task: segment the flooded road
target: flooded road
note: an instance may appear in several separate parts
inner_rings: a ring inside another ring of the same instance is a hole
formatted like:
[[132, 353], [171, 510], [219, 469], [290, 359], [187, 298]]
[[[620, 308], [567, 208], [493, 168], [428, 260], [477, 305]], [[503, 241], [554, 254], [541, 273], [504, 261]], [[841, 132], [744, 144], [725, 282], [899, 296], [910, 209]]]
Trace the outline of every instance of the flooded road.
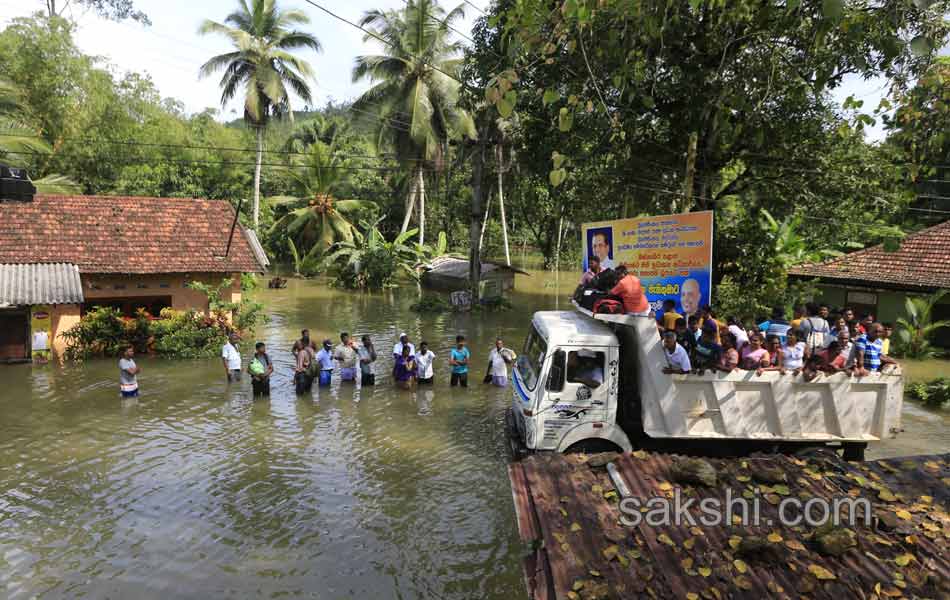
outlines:
[[[118, 396], [116, 361], [91, 361], [81, 366], [0, 366], [0, 598], [100, 598], [523, 598], [520, 558], [527, 552], [518, 539], [506, 469], [503, 417], [511, 392], [481, 385], [487, 355], [497, 335], [519, 350], [532, 311], [556, 307], [555, 287], [547, 273], [520, 280], [514, 310], [498, 314], [418, 316], [407, 309], [416, 297], [414, 288], [369, 296], [328, 289], [320, 282], [291, 282], [287, 290], [263, 290], [256, 295], [266, 304], [272, 321], [260, 329], [276, 368], [270, 401], [252, 400], [248, 384], [227, 386], [219, 360], [173, 362], [139, 358], [141, 398], [125, 403]], [[381, 356], [375, 389], [338, 384], [298, 399], [293, 392], [290, 344], [304, 326], [314, 338], [337, 338], [341, 330], [373, 336]], [[391, 384], [389, 350], [402, 330], [417, 343], [425, 339], [438, 356], [435, 387], [418, 393], [395, 390]], [[950, 451], [950, 417], [908, 407], [903, 437], [872, 449], [875, 456]], [[470, 389], [449, 390], [447, 357], [457, 332], [467, 335], [474, 355]], [[568, 292], [573, 280], [558, 286]], [[248, 356], [250, 340], [241, 349]]]

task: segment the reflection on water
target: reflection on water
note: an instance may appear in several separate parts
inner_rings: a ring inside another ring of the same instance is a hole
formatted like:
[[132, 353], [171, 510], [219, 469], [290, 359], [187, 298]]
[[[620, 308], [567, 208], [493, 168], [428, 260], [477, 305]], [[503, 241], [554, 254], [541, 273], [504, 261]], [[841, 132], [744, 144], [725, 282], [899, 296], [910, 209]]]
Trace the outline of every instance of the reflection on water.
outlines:
[[[531, 312], [556, 306], [550, 277], [537, 273], [520, 281], [513, 311], [492, 315], [416, 315], [406, 309], [415, 297], [412, 288], [373, 295], [346, 294], [315, 282], [292, 282], [286, 290], [259, 292], [273, 319], [260, 333], [276, 366], [270, 400], [252, 400], [248, 382], [228, 387], [218, 360], [172, 362], [141, 358], [141, 398], [119, 399], [115, 361], [92, 361], [80, 366], [3, 367], [0, 411], [0, 597], [105, 598], [313, 597], [318, 598], [514, 598], [523, 596], [520, 559], [526, 553], [517, 536], [506, 469], [503, 416], [510, 392], [478, 383], [495, 336], [518, 348]], [[381, 356], [375, 388], [338, 383], [300, 399], [293, 394], [290, 342], [307, 326], [315, 339], [336, 338], [341, 330], [373, 337]], [[392, 388], [389, 351], [399, 331], [407, 331], [415, 342], [426, 340], [437, 355], [436, 385], [414, 393]], [[904, 421], [908, 431], [898, 441], [882, 444], [874, 452], [889, 454], [947, 451], [947, 419], [910, 406]], [[469, 390], [449, 390], [446, 359], [457, 332], [469, 337], [475, 361]], [[556, 281], [562, 295], [575, 285], [572, 276]]]

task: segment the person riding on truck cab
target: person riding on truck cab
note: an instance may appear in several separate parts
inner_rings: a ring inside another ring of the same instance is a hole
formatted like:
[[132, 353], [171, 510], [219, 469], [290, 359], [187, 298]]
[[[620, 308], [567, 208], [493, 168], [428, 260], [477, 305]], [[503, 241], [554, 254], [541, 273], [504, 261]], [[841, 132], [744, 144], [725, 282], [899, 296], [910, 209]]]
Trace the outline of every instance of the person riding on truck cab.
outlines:
[[624, 312], [628, 314], [646, 314], [649, 310], [649, 303], [639, 278], [628, 272], [626, 265], [621, 265], [614, 270], [619, 277], [619, 281], [614, 288], [610, 290], [610, 294], [618, 296], [622, 299]]

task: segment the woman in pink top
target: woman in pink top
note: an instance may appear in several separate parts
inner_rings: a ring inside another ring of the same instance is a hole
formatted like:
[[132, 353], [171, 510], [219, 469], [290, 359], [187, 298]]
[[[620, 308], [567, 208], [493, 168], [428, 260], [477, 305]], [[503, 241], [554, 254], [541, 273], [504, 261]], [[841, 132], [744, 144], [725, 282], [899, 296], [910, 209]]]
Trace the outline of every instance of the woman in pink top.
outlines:
[[618, 297], [622, 298], [624, 313], [646, 313], [649, 309], [649, 304], [641, 283], [639, 279], [628, 272], [626, 266], [622, 265], [614, 270], [620, 276], [620, 280], [609, 293]]
[[749, 339], [749, 343], [744, 346], [741, 353], [741, 358], [740, 365], [742, 369], [753, 370], [769, 366], [770, 357], [768, 351], [762, 347], [763, 339], [761, 333], [753, 333]]

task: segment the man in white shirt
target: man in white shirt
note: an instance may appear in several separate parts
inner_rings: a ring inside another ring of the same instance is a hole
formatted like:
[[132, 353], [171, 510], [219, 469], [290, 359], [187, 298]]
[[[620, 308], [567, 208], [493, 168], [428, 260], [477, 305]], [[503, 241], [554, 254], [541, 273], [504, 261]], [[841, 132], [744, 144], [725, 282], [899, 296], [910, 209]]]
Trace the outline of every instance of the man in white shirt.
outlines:
[[433, 364], [436, 357], [434, 353], [429, 350], [427, 342], [424, 341], [420, 343], [419, 352], [415, 355], [415, 360], [418, 373], [417, 382], [418, 385], [433, 385], [434, 371]]
[[491, 351], [488, 358], [489, 368], [490, 382], [497, 387], [508, 387], [508, 366], [514, 362], [515, 358], [514, 352], [504, 347], [503, 340], [500, 338], [495, 341], [495, 346]]
[[403, 332], [399, 337], [399, 342], [396, 343], [393, 348], [393, 353], [394, 359], [397, 357], [402, 356], [403, 346], [408, 345], [410, 351], [410, 355], [415, 355], [415, 348], [413, 344], [409, 341], [407, 334]]
[[221, 355], [228, 383], [241, 381], [241, 367], [242, 363], [241, 356], [237, 348], [238, 343], [240, 338], [237, 334], [232, 332], [229, 336], [229, 341], [224, 344]]
[[675, 332], [665, 331], [663, 337], [663, 346], [668, 366], [663, 368], [663, 372], [667, 374], [685, 374], [691, 372], [691, 365], [689, 357], [686, 351], [681, 345], [677, 343]]

